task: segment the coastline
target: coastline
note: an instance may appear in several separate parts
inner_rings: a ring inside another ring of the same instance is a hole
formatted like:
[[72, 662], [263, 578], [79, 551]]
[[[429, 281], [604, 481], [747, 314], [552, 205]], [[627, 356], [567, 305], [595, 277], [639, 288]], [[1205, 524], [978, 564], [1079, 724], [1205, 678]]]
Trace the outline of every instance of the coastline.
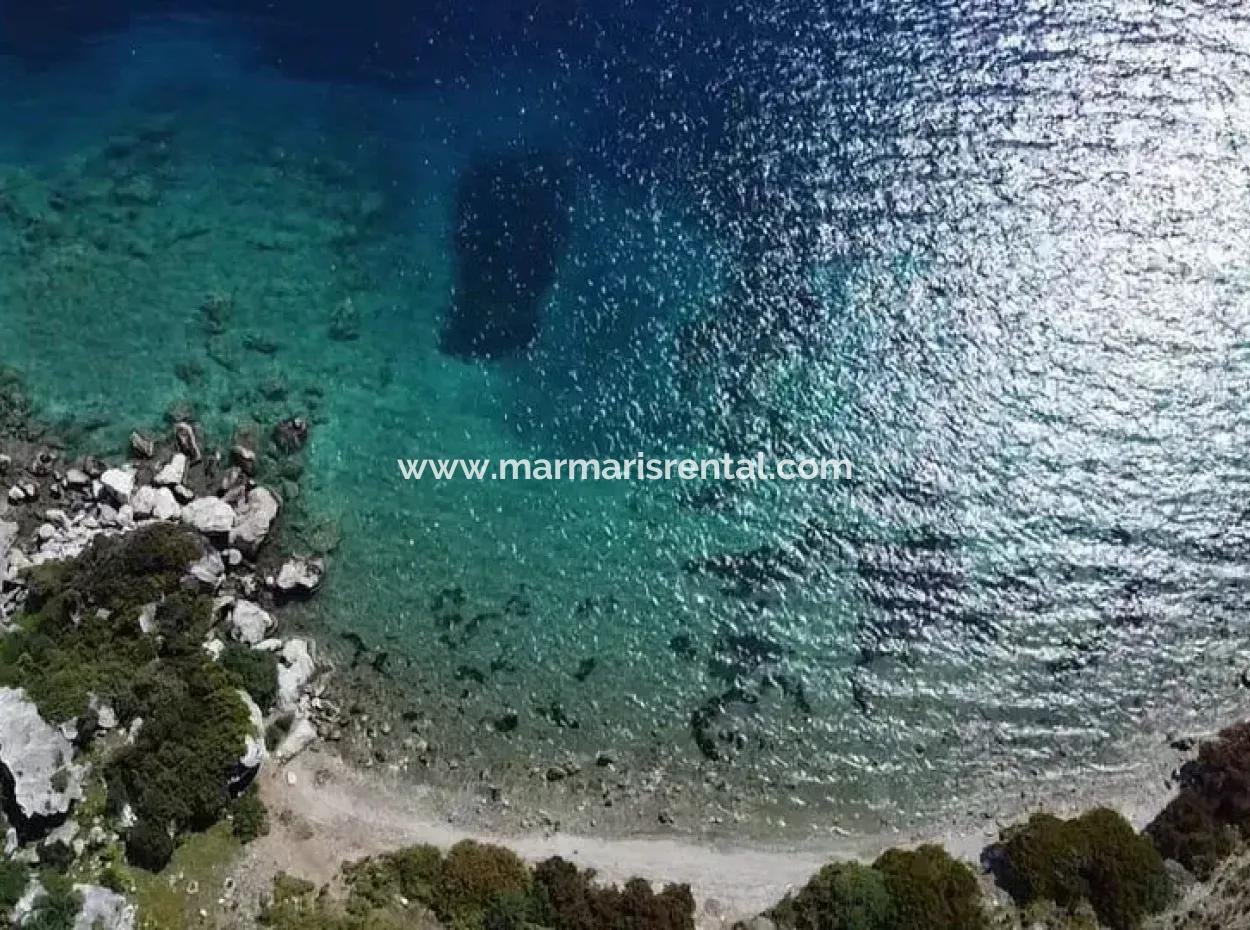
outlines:
[[[261, 793], [274, 818], [271, 833], [252, 843], [234, 870], [235, 885], [250, 907], [271, 892], [273, 878], [282, 871], [321, 884], [332, 883], [344, 863], [423, 842], [446, 848], [465, 838], [503, 844], [531, 863], [556, 855], [595, 871], [604, 882], [620, 884], [635, 876], [689, 885], [696, 901], [696, 924], [699, 930], [723, 930], [755, 916], [798, 887], [826, 863], [837, 860], [869, 861], [888, 848], [934, 842], [943, 844], [953, 856], [976, 866], [985, 847], [997, 839], [1002, 827], [1023, 819], [1006, 803], [990, 817], [983, 815], [937, 822], [908, 831], [891, 830], [775, 845], [751, 842], [749, 838], [703, 839], [680, 833], [635, 832], [631, 834], [496, 829], [469, 800], [395, 776], [354, 766], [320, 745], [279, 767], [269, 767], [259, 778]], [[1039, 794], [1019, 808], [1021, 814], [1041, 809], [1067, 816], [1101, 804], [1115, 808], [1139, 829], [1153, 818], [1176, 793], [1162, 776], [1174, 763], [1159, 756], [1154, 763], [1107, 784], [1076, 786], [1068, 798]]]

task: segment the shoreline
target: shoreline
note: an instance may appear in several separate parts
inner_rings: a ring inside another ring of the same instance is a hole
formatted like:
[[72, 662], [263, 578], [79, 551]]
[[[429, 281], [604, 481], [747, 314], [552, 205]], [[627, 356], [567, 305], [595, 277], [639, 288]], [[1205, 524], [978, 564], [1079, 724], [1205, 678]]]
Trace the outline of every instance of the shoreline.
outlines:
[[[444, 848], [464, 839], [503, 844], [531, 863], [556, 855], [595, 871], [602, 881], [620, 884], [637, 875], [656, 883], [688, 883], [696, 901], [696, 924], [699, 930], [722, 930], [765, 911], [831, 860], [869, 861], [888, 848], [932, 842], [943, 844], [952, 855], [977, 867], [983, 849], [998, 838], [1002, 826], [1025, 819], [1003, 809], [991, 819], [970, 819], [913, 831], [891, 830], [775, 845], [751, 842], [749, 838], [708, 840], [681, 833], [639, 832], [631, 835], [535, 830], [495, 830], [470, 814], [450, 813], [456, 801], [442, 790], [355, 766], [321, 744], [280, 766], [265, 767], [258, 780], [262, 796], [272, 815], [272, 832], [253, 843], [233, 870], [238, 889], [245, 897], [259, 902], [272, 888], [272, 878], [282, 871], [321, 885], [334, 882], [343, 863], [424, 842]], [[1028, 809], [1067, 815], [1101, 805], [1114, 807], [1138, 828], [1154, 817], [1176, 793], [1158, 777], [1160, 763], [1130, 779], [1118, 778], [1111, 784], [1083, 786], [1063, 805], [1051, 798]]]

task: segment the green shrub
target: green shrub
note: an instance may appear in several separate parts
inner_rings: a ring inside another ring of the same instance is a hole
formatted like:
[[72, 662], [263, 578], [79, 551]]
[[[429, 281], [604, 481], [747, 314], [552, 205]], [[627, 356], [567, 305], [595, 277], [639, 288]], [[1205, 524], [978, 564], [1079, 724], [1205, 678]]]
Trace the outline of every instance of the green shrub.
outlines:
[[158, 872], [166, 866], [172, 857], [175, 848], [173, 839], [167, 829], [159, 823], [151, 820], [141, 820], [128, 830], [125, 840], [125, 850], [127, 859], [131, 864], [153, 872]]
[[443, 921], [471, 924], [494, 905], [498, 896], [512, 894], [528, 894], [531, 883], [530, 872], [523, 861], [514, 853], [503, 847], [466, 840], [452, 847], [440, 865], [432, 903], [435, 911]]
[[558, 930], [633, 930], [640, 927], [649, 930], [693, 930], [694, 900], [687, 886], [669, 886], [657, 895], [646, 880], [633, 879], [622, 889], [595, 886], [593, 870], [581, 871], [574, 865], [558, 857], [554, 857], [539, 864], [534, 870], [531, 915], [533, 922]]
[[53, 873], [46, 873], [40, 877], [45, 893], [37, 898], [31, 912], [22, 922], [22, 930], [73, 930], [76, 918], [82, 906], [82, 896], [74, 891], [71, 882], [63, 876]]
[[1209, 879], [1218, 865], [1234, 851], [1236, 832], [1233, 827], [1217, 819], [1214, 802], [1185, 787], [1160, 813], [1147, 827], [1145, 832], [1163, 858], [1178, 862], [1201, 880]]
[[278, 687], [277, 658], [273, 653], [255, 649], [236, 643], [229, 643], [223, 651], [220, 660], [221, 666], [231, 675], [237, 686], [247, 692], [263, 711], [270, 709], [276, 699]]
[[1146, 916], [1159, 912], [1170, 900], [1170, 881], [1159, 853], [1146, 837], [1139, 836], [1120, 814], [1102, 807], [1067, 821], [1048, 815], [1036, 815], [1025, 824], [1004, 833], [998, 865], [1002, 885], [1021, 905], [1045, 899], [1070, 909], [1085, 900], [1091, 904], [1102, 923], [1114, 930], [1136, 930]]
[[243, 843], [248, 843], [269, 833], [268, 812], [255, 787], [251, 786], [235, 799], [230, 810], [233, 835]]
[[782, 927], [794, 930], [891, 930], [894, 922], [894, 905], [882, 872], [856, 863], [834, 863], [824, 867], [796, 894], [787, 896], [767, 915]]
[[153, 684], [155, 692], [147, 698], [143, 725], [134, 744], [121, 750], [105, 771], [107, 779], [118, 782], [140, 820], [174, 824], [178, 831], [204, 830], [222, 818], [231, 800], [227, 788], [228, 776], [244, 751], [244, 737], [250, 726], [247, 711], [225, 672], [210, 662], [197, 660], [169, 664], [169, 674]]
[[980, 930], [986, 926], [976, 877], [966, 865], [951, 858], [941, 846], [926, 845], [914, 850], [892, 849], [883, 854], [873, 865], [882, 874], [894, 907], [894, 921], [891, 930]]
[[30, 880], [30, 870], [25, 864], [6, 859], [0, 859], [0, 925], [7, 921], [13, 907], [21, 898]]

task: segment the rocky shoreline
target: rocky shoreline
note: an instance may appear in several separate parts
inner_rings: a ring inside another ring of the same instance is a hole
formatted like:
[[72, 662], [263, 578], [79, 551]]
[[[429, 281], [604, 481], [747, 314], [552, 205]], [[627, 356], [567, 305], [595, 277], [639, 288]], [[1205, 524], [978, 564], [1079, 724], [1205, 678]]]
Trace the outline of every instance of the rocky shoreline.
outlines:
[[[244, 688], [236, 691], [249, 723], [243, 749], [221, 787], [240, 797], [266, 763], [291, 760], [324, 733], [335, 734], [339, 714], [325, 694], [327, 665], [310, 639], [280, 634], [283, 606], [317, 592], [327, 568], [322, 557], [280, 557], [265, 548], [284, 509], [280, 494], [253, 479], [257, 453], [236, 443], [229, 464], [203, 454], [200, 433], [192, 423], [180, 420], [159, 440], [134, 432], [129, 462], [112, 465], [90, 456], [66, 461], [55, 448], [14, 442], [0, 458], [0, 482], [6, 487], [0, 507], [0, 637], [10, 638], [24, 628], [40, 568], [82, 562], [108, 541], [133, 538], [158, 526], [177, 528], [195, 542], [196, 554], [177, 578], [177, 589], [211, 604], [207, 633], [199, 644], [205, 658], [220, 665], [229, 650], [248, 650], [273, 664], [272, 703], [264, 711]], [[127, 803], [115, 818], [96, 811], [84, 819], [89, 785], [115, 754], [137, 744], [146, 722], [138, 716], [125, 721], [117, 709], [93, 692], [85, 714], [46, 721], [36, 700], [13, 681], [0, 685], [0, 778], [6, 785], [4, 855], [10, 862], [38, 868], [55, 847], [73, 859], [118, 846], [136, 820]], [[78, 881], [71, 888], [81, 901], [75, 927], [127, 930], [136, 926], [135, 908], [115, 889]], [[160, 614], [169, 592], [135, 611], [138, 638], [160, 642], [167, 637]], [[36, 877], [12, 906], [11, 921], [22, 927], [49, 894]], [[295, 452], [307, 433], [306, 423], [291, 419], [275, 426], [275, 440]], [[111, 612], [99, 606], [96, 620]], [[7, 669], [2, 678], [22, 677]]]
[[[1145, 835], [1118, 815], [1098, 813], [1119, 846], [1078, 855], [1125, 857], [1147, 877], [1148, 892], [1126, 892], [1133, 917], [1120, 923], [1090, 909], [1120, 907], [1120, 892], [1088, 887], [1075, 899], [1036, 897], [1062, 907], [1019, 909], [1009, 905], [995, 857], [1019, 836], [1050, 829], [1048, 821], [1017, 822], [1037, 807], [1083, 809], [1108, 797], [1073, 782], [1050, 798], [1030, 795], [974, 799], [964, 820], [897, 831], [836, 832], [841, 840], [778, 849], [729, 850], [640, 831], [640, 811], [664, 828], [674, 796], [655, 785], [634, 785], [606, 751], [586, 764], [533, 769], [527, 781], [546, 793], [570, 780], [613, 783], [597, 813], [579, 805], [573, 817], [548, 812], [524, 784], [495, 785], [454, 758], [440, 759], [446, 778], [400, 788], [413, 760], [428, 770], [437, 753], [397, 707], [355, 694], [364, 646], [340, 669], [307, 637], [291, 634], [291, 609], [320, 591], [329, 567], [321, 555], [286, 551], [277, 537], [288, 510], [279, 482], [267, 481], [307, 440], [308, 425], [294, 417], [274, 425], [264, 451], [237, 440], [227, 453], [209, 452], [195, 422], [176, 418], [162, 437], [133, 433], [126, 462], [66, 457], [53, 445], [10, 441], [0, 460], [0, 785], [6, 828], [0, 871], [0, 914], [16, 927], [76, 930], [177, 930], [189, 926], [316, 928], [337, 913], [334, 895], [298, 892], [295, 910], [284, 909], [282, 883], [288, 869], [348, 890], [348, 904], [372, 919], [414, 918], [420, 928], [446, 926], [439, 898], [355, 901], [360, 868], [338, 876], [344, 857], [368, 856], [379, 882], [409, 853], [392, 851], [408, 843], [454, 845], [452, 854], [420, 853], [442, 870], [452, 862], [507, 859], [520, 891], [565, 874], [562, 856], [632, 890], [595, 890], [593, 872], [572, 879], [588, 908], [606, 908], [603, 927], [861, 929], [861, 924], [804, 922], [804, 909], [842, 909], [844, 886], [821, 884], [826, 873], [870, 888], [886, 914], [916, 895], [964, 915], [949, 923], [864, 922], [868, 930], [922, 927], [1082, 930], [1094, 927], [1236, 927], [1225, 918], [1242, 900], [1231, 871], [1245, 860], [1250, 820], [1226, 772], [1250, 756], [1240, 732], [1198, 749], [1197, 740], [1178, 740], [1111, 795]], [[1190, 914], [1225, 915], [1216, 925], [1154, 916], [1179, 895]], [[944, 834], [954, 858], [934, 845], [903, 853], [886, 848]], [[873, 867], [835, 863], [801, 885], [821, 861], [863, 858], [884, 851]], [[1088, 843], [1084, 818], [1064, 825], [1061, 845]], [[683, 881], [658, 895], [630, 880], [641, 871], [653, 879]], [[191, 851], [209, 837], [226, 838], [206, 863], [194, 864]], [[500, 836], [540, 866], [534, 872], [493, 841]], [[322, 739], [337, 746], [338, 755], [300, 756]], [[651, 916], [618, 925], [631, 907]], [[424, 803], [410, 808], [403, 798], [416, 789]], [[1174, 858], [1166, 877], [1157, 847]], [[465, 926], [487, 928], [480, 909]], [[459, 771], [459, 795], [446, 790]], [[1036, 889], [1010, 895], [1027, 902]]]

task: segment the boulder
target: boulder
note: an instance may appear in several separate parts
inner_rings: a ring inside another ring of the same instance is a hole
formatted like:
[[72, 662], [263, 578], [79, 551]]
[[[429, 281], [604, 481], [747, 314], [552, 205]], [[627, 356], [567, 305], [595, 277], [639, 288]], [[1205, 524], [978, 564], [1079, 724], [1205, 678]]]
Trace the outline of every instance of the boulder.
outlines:
[[291, 595], [312, 593], [320, 586], [325, 572], [325, 568], [323, 559], [292, 558], [282, 565], [273, 583], [273, 587], [284, 594]]
[[232, 547], [247, 555], [254, 555], [269, 534], [272, 525], [278, 514], [280, 505], [277, 497], [266, 488], [256, 487], [249, 492], [244, 503], [239, 507], [234, 524], [229, 534], [229, 542]]
[[265, 729], [263, 712], [246, 691], [238, 690], [238, 694], [248, 711], [251, 732], [245, 736], [245, 748], [244, 753], [235, 765], [229, 777], [228, 784], [232, 791], [240, 791], [251, 782], [267, 754], [265, 746]]
[[154, 484], [164, 487], [174, 487], [182, 484], [186, 476], [188, 464], [188, 458], [186, 454], [179, 452], [174, 454], [171, 458], [156, 474], [153, 479]]
[[235, 602], [230, 619], [230, 633], [235, 640], [249, 645], [254, 645], [264, 640], [267, 633], [275, 624], [271, 615], [258, 605], [248, 600], [241, 599]]
[[300, 693], [316, 673], [316, 664], [307, 641], [299, 638], [289, 640], [283, 647], [278, 670], [278, 705], [281, 710], [292, 711], [298, 708]]
[[18, 524], [0, 520], [0, 585], [2, 585], [7, 574], [10, 560], [10, 555], [19, 530]]
[[81, 896], [82, 906], [73, 924], [73, 930], [134, 930], [136, 923], [136, 907], [122, 895], [101, 886], [82, 884], [74, 884], [74, 890]]
[[82, 768], [73, 764], [73, 745], [57, 729], [44, 721], [35, 705], [22, 689], [0, 688], [0, 764], [6, 771], [12, 793], [10, 801], [19, 821], [13, 825], [24, 838], [35, 836], [67, 815], [73, 802], [81, 797]]
[[318, 734], [311, 721], [303, 714], [298, 714], [293, 721], [291, 727], [274, 752], [274, 758], [279, 763], [285, 763], [303, 751], [317, 739]]
[[169, 521], [178, 519], [181, 515], [181, 506], [176, 499], [173, 491], [167, 487], [161, 487], [155, 491], [153, 507], [150, 514], [157, 520]]
[[184, 523], [207, 535], [219, 535], [229, 533], [235, 522], [235, 513], [228, 503], [216, 497], [200, 497], [182, 507], [181, 518]]
[[106, 470], [100, 477], [101, 492], [103, 497], [119, 506], [129, 503], [130, 499], [135, 487], [135, 473], [133, 469], [114, 468]]
[[188, 577], [208, 589], [215, 590], [221, 582], [225, 572], [225, 566], [221, 556], [215, 551], [207, 554], [192, 564], [187, 571]]
[[151, 517], [155, 506], [156, 489], [150, 486], [144, 485], [135, 490], [131, 497], [130, 501], [132, 512], [137, 519], [141, 519]]

